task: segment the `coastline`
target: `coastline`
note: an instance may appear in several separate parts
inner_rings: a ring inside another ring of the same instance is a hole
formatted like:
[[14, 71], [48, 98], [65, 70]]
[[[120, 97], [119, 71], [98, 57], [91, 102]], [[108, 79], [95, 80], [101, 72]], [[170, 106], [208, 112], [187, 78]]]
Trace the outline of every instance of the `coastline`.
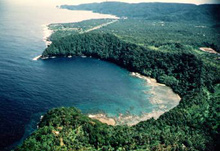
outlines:
[[49, 25], [51, 24], [44, 24], [43, 26], [42, 24], [43, 30], [43, 40], [45, 43], [46, 47], [47, 47], [53, 42], [51, 41], [50, 40], [50, 36], [55, 32], [49, 28]]
[[[43, 40], [45, 43], [46, 47], [47, 47], [52, 44], [52, 40], [51, 42], [50, 37], [54, 32], [54, 30], [51, 30], [49, 26], [51, 24], [44, 24], [42, 25], [43, 29]], [[104, 24], [99, 25], [87, 30], [87, 31], [81, 33], [81, 34], [83, 33], [87, 33], [94, 30], [107, 26], [116, 22], [121, 18], [115, 17], [114, 17], [112, 21]], [[41, 55], [40, 57], [38, 56], [34, 58], [31, 60], [37, 61], [35, 60], [44, 59], [48, 59], [48, 57], [43, 57], [43, 59]], [[68, 56], [66, 57], [70, 58], [73, 56]], [[49, 58], [53, 58], [56, 56], [53, 56]], [[87, 56], [81, 56], [84, 58]], [[109, 18], [108, 16], [107, 18]]]
[[42, 56], [43, 55], [39, 55], [39, 56], [34, 57], [32, 60], [36, 61], [40, 59]]
[[88, 114], [88, 117], [94, 119], [99, 120], [99, 121], [108, 125], [110, 125], [115, 126], [116, 124], [116, 122], [114, 118], [107, 117], [107, 115], [105, 114], [100, 114], [102, 113], [98, 114]]
[[[150, 91], [146, 91], [143, 93], [149, 94], [151, 95], [150, 100], [149, 100], [152, 105], [156, 106], [151, 112], [147, 113], [143, 113], [140, 115], [131, 115], [127, 114], [125, 115], [121, 114], [120, 113], [118, 117], [108, 117], [107, 114], [103, 113], [93, 114], [88, 114], [88, 117], [98, 120], [103, 123], [114, 126], [117, 125], [126, 125], [130, 126], [135, 125], [141, 121], [145, 121], [151, 118], [157, 119], [158, 118], [163, 114], [179, 104], [179, 102], [181, 99], [179, 95], [174, 93], [171, 88], [168, 87], [164, 84], [158, 83], [155, 79], [139, 74], [140, 73], [131, 72], [131, 76], [145, 80], [147, 85], [151, 87]], [[43, 29], [44, 37], [43, 35], [43, 40], [45, 44], [47, 48], [53, 42], [49, 39], [52, 34], [53, 34], [53, 30], [49, 29], [49, 23], [48, 25], [44, 24], [43, 26], [42, 24]], [[46, 57], [42, 57], [42, 55], [40, 55], [32, 59], [35, 60], [35, 61], [41, 59], [56, 58], [56, 56]], [[157, 91], [163, 89], [165, 89], [165, 92], [162, 94], [166, 94], [166, 96], [162, 95]], [[72, 58], [72, 56], [65, 56], [68, 58]], [[172, 106], [168, 108], [168, 104], [169, 105], [172, 104]], [[82, 56], [80, 57], [84, 58], [87, 56]], [[167, 99], [169, 100], [167, 103]]]
[[[54, 31], [50, 29], [49, 28], [49, 24], [44, 24], [42, 25], [43, 29], [43, 40], [45, 43], [46, 47], [48, 47], [51, 43], [52, 45], [52, 41], [49, 40], [51, 39], [49, 39], [51, 35], [52, 35]], [[36, 61], [40, 59], [48, 59], [46, 58], [42, 58], [42, 55], [40, 55], [35, 57], [31, 60]]]
[[[143, 113], [140, 115], [132, 115], [128, 114], [124, 115], [120, 113], [118, 117], [108, 117], [107, 114], [103, 113], [93, 114], [88, 114], [88, 117], [98, 120], [103, 123], [114, 126], [119, 125], [125, 125], [132, 126], [137, 124], [142, 121], [145, 121], [151, 118], [158, 119], [161, 115], [170, 110], [179, 104], [180, 99], [181, 100], [180, 96], [172, 91], [172, 89], [164, 84], [159, 83], [154, 79], [146, 76], [140, 75], [142, 74], [132, 72], [130, 75], [134, 77], [142, 79], [146, 81], [146, 85], [150, 85], [151, 87], [150, 91], [145, 92], [143, 92], [147, 94], [151, 94], [150, 100], [149, 100], [151, 104], [157, 106], [152, 111], [152, 112], [147, 113]], [[161, 91], [162, 89], [162, 94], [161, 94], [156, 91]], [[162, 95], [165, 94], [167, 95]]]

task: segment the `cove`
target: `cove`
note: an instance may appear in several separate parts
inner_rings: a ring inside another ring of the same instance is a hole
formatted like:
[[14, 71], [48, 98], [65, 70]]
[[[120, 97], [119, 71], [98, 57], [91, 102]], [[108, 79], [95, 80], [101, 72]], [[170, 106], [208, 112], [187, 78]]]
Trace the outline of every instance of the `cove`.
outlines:
[[[40, 120], [40, 117], [52, 108], [74, 106], [82, 110], [86, 114], [96, 115], [102, 113], [109, 117], [114, 118], [120, 115], [130, 115], [139, 117], [145, 113], [149, 113], [153, 111], [154, 106], [149, 100], [153, 95], [145, 93], [152, 88], [142, 79], [132, 77], [128, 71], [114, 64], [95, 59], [75, 57], [70, 59], [66, 58], [59, 58], [46, 60], [32, 61], [33, 57], [39, 55], [45, 48], [45, 44], [43, 40], [43, 33], [42, 24], [46, 24], [49, 22], [62, 22], [62, 18], [57, 18], [51, 17], [53, 13], [61, 10], [56, 10], [40, 11], [44, 8], [18, 6], [7, 1], [1, 1], [0, 8], [2, 12], [0, 16], [2, 20], [0, 23], [0, 31], [5, 31], [0, 33], [0, 58], [0, 115], [1, 122], [0, 127], [0, 150], [9, 150], [17, 145], [30, 135], [33, 131], [37, 129], [37, 124]], [[94, 16], [105, 17], [89, 12], [80, 12], [82, 15], [96, 17]], [[72, 15], [77, 16], [79, 12], [75, 11]], [[50, 14], [45, 15], [45, 12], [50, 12]]]
[[[172, 89], [162, 84], [157, 83], [155, 79], [143, 76], [137, 73], [131, 73], [125, 69], [111, 63], [97, 59], [80, 57], [75, 57], [71, 58], [56, 58], [45, 60], [41, 60], [46, 67], [49, 77], [55, 75], [53, 81], [60, 81], [53, 84], [52, 80], [50, 85], [54, 85], [58, 91], [56, 92], [49, 92], [55, 94], [55, 98], [64, 98], [65, 103], [56, 102], [57, 106], [73, 106], [79, 108], [84, 114], [88, 114], [89, 117], [100, 120], [102, 122], [112, 125], [125, 125], [123, 124], [132, 125], [137, 124], [138, 122], [153, 118], [157, 119], [160, 115], [178, 105], [180, 97], [172, 91]], [[60, 73], [65, 73], [65, 75], [59, 74]], [[65, 90], [61, 88], [65, 86]], [[50, 84], [50, 80], [48, 77], [49, 82]]]

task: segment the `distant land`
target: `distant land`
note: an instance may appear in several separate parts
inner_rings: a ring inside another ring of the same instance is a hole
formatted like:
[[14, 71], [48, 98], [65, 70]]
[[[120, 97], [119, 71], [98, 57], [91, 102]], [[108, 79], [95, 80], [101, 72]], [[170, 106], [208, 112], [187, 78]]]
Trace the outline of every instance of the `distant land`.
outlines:
[[119, 17], [140, 18], [142, 18], [150, 20], [173, 21], [195, 21], [208, 22], [212, 21], [217, 22], [219, 23], [220, 19], [220, 4], [208, 4], [198, 5], [192, 4], [170, 3], [142, 3], [132, 4], [120, 2], [102, 2], [104, 3], [99, 3], [83, 4], [75, 6], [73, 5], [62, 5], [61, 8], [63, 8], [73, 10], [88, 10], [100, 13], [107, 14], [111, 14], [115, 15]]
[[166, 150], [178, 150], [215, 151], [219, 147], [220, 141], [219, 128], [220, 130], [220, 117], [219, 113], [220, 103], [220, 59], [219, 55], [220, 49], [220, 31], [219, 27], [220, 13], [220, 5], [203, 5], [164, 3], [147, 3], [131, 4], [116, 2], [107, 2], [103, 3], [84, 4], [75, 6], [62, 5], [61, 8], [73, 10], [88, 10], [100, 13], [117, 15], [121, 19], [107, 19], [89, 20], [77, 23], [54, 24], [50, 24], [49, 27], [54, 32], [49, 39], [52, 43], [43, 51], [41, 59], [58, 57], [87, 56], [112, 62], [132, 72], [137, 72], [142, 75], [156, 79], [159, 82], [168, 86], [181, 97], [179, 104], [174, 108], [163, 114], [157, 119], [152, 118], [148, 120], [140, 122], [133, 126], [123, 125], [112, 126], [90, 118], [82, 113], [74, 107], [53, 109], [49, 111], [42, 119], [39, 124], [39, 128], [16, 149], [17, 151], [36, 150], [110, 150], [125, 151], [129, 150], [136, 151], [153, 150], [157, 151]]

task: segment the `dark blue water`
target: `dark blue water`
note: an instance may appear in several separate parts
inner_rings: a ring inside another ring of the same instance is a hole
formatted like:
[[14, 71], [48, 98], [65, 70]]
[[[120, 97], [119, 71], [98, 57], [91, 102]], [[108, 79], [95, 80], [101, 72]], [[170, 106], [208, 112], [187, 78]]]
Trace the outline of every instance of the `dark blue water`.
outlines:
[[[33, 61], [32, 58], [42, 53], [45, 48], [45, 44], [43, 40], [43, 33], [42, 24], [53, 22], [59, 22], [62, 18], [57, 17], [55, 11], [62, 11], [51, 8], [42, 8], [38, 6], [26, 6], [4, 0], [0, 0], [0, 5], [0, 150], [5, 150], [21, 141], [31, 133], [36, 127], [41, 115], [54, 107], [69, 106], [74, 106], [79, 108], [85, 113], [93, 113], [102, 111], [106, 113], [110, 116], [115, 116], [119, 113], [125, 113], [129, 111], [133, 114], [139, 115], [142, 111], [146, 112], [151, 111], [152, 105], [147, 101], [147, 95], [142, 91], [149, 89], [142, 80], [130, 76], [129, 72], [113, 64], [102, 61], [89, 58], [60, 58], [45, 60]], [[95, 17], [95, 13], [81, 12], [85, 16]], [[75, 12], [75, 17], [71, 18], [74, 22], [84, 18], [75, 18], [79, 13]]]

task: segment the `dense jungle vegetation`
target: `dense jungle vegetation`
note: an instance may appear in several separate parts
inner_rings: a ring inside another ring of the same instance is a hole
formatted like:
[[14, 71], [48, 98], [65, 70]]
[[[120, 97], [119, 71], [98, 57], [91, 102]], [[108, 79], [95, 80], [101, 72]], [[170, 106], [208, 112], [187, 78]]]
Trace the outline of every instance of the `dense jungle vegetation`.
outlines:
[[[175, 108], [169, 112], [164, 114], [157, 120], [152, 119], [138, 124], [132, 127], [122, 126], [113, 127], [88, 118], [77, 111], [73, 108], [67, 108], [55, 109], [48, 112], [40, 124], [40, 128], [29, 138], [28, 138], [18, 150], [23, 150], [27, 149], [32, 150], [94, 150], [158, 150], [166, 149], [181, 150], [214, 150], [219, 142], [219, 122], [219, 91], [220, 71], [217, 67], [206, 64], [197, 56], [187, 51], [169, 52], [164, 52], [149, 50], [140, 46], [122, 41], [114, 35], [108, 34], [103, 34], [87, 33], [85, 34], [73, 35], [65, 37], [59, 40], [55, 41], [44, 51], [43, 56], [66, 56], [70, 55], [79, 56], [84, 55], [99, 58], [113, 62], [126, 68], [132, 71], [136, 71], [145, 75], [150, 76], [167, 85], [171, 86], [175, 92], [179, 93], [182, 97], [180, 104]], [[57, 130], [60, 134], [56, 134]]]
[[[88, 10], [100, 13], [111, 14], [115, 15], [121, 18], [128, 18], [128, 20], [122, 20], [117, 24], [111, 25], [107, 32], [113, 32], [110, 30], [114, 30], [114, 33], [121, 35], [128, 40], [135, 40], [135, 43], [141, 41], [142, 44], [147, 43], [148, 46], [150, 41], [150, 44], [158, 47], [165, 44], [169, 45], [175, 41], [179, 43], [185, 42], [185, 44], [189, 44], [193, 46], [205, 46], [210, 47], [220, 52], [219, 40], [220, 38], [219, 32], [220, 30], [220, 4], [214, 4], [216, 5], [209, 4], [199, 5], [189, 4], [167, 3], [143, 3], [131, 4], [119, 2], [104, 2], [102, 3], [97, 3], [77, 5], [62, 5], [61, 8], [73, 10]], [[165, 41], [162, 43], [160, 42]]]
[[[65, 108], [53, 109], [48, 112], [41, 121], [37, 130], [15, 150], [21, 151], [32, 150], [114, 150], [135, 150], [139, 151], [144, 150], [217, 150], [220, 143], [219, 137], [220, 125], [220, 76], [219, 55], [200, 51], [198, 47], [213, 45], [219, 52], [219, 43], [215, 38], [219, 38], [219, 28], [214, 26], [213, 22], [208, 24], [203, 21], [200, 26], [194, 22], [187, 23], [175, 22], [161, 22], [161, 20], [150, 21], [139, 17], [119, 21], [106, 27], [101, 28], [90, 33], [83, 33], [83, 31], [100, 24], [107, 22], [112, 20], [95, 20], [82, 22], [80, 27], [78, 23], [60, 24], [54, 24], [50, 26], [55, 32], [51, 37], [53, 43], [42, 53], [43, 57], [60, 56], [58, 57], [77, 56], [90, 56], [115, 63], [131, 71], [138, 72], [142, 74], [156, 79], [160, 82], [170, 86], [174, 91], [180, 95], [182, 99], [177, 107], [162, 115], [156, 120], [152, 119], [138, 123], [137, 125], [130, 127], [124, 125], [110, 126], [89, 118], [81, 113], [78, 109], [73, 108]], [[185, 10], [186, 14], [192, 10], [202, 7], [212, 7], [211, 11], [219, 5], [204, 5], [200, 6], [184, 4], [180, 4], [181, 11]], [[175, 11], [180, 8], [173, 4], [164, 8], [160, 7], [161, 13], [175, 7]], [[130, 17], [131, 12], [118, 11], [114, 9], [116, 15], [126, 16]], [[148, 4], [134, 4], [142, 7], [142, 9], [146, 8]], [[128, 7], [131, 11], [132, 4], [126, 4], [121, 7]], [[111, 13], [110, 9], [106, 11], [102, 5], [102, 12]], [[213, 18], [219, 18], [215, 14]], [[125, 4], [120, 2], [118, 5]], [[159, 4], [165, 6], [168, 4]], [[205, 33], [205, 36], [199, 37]]]
[[[159, 80], [160, 81], [165, 80], [171, 82], [166, 84], [173, 87], [174, 91], [182, 95], [186, 94], [191, 90], [197, 89], [204, 85], [205, 82], [208, 87], [212, 86], [211, 80], [216, 83], [219, 77], [213, 73], [217, 67], [209, 65], [204, 65], [200, 58], [186, 50], [180, 50], [176, 52], [164, 52], [149, 50], [143, 47], [133, 44], [122, 41], [115, 36], [110, 34], [90, 33], [81, 34], [68, 36], [53, 42], [43, 53], [43, 57], [52, 56], [80, 56], [84, 55], [99, 58], [113, 62], [132, 71], [138, 72], [145, 75], [150, 76]], [[203, 72], [207, 72], [203, 78]], [[189, 70], [192, 68], [193, 70]]]
[[[195, 50], [201, 47], [210, 47], [219, 52], [220, 52], [220, 45], [219, 41], [220, 37], [220, 28], [214, 25], [201, 22], [200, 23], [196, 22], [166, 22], [155, 20], [157, 21], [151, 21], [143, 19], [138, 19], [135, 18], [131, 19], [120, 19], [115, 23], [96, 30], [93, 32], [107, 33], [111, 33], [115, 35], [121, 39], [128, 42], [133, 43], [152, 49], [162, 51], [176, 51], [176, 45], [184, 45], [189, 50]], [[99, 25], [112, 21], [114, 19], [98, 19], [94, 20], [88, 20], [77, 23], [53, 24], [49, 25], [50, 29], [54, 30], [55, 32], [50, 38], [51, 41], [73, 34], [79, 34], [84, 32], [89, 29], [93, 28]]]

